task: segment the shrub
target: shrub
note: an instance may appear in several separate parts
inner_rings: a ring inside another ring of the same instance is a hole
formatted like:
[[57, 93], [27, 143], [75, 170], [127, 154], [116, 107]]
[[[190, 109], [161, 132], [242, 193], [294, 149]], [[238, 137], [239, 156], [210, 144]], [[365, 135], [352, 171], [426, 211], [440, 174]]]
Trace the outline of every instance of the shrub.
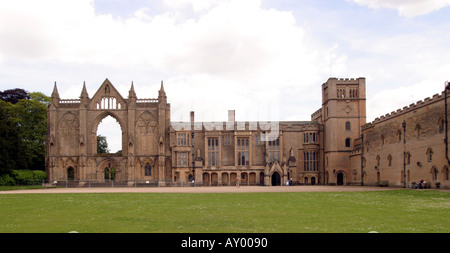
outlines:
[[12, 177], [13, 175], [16, 184], [19, 185], [33, 185], [40, 184], [46, 180], [47, 176], [47, 175], [44, 171], [40, 171], [36, 170], [35, 171], [29, 170], [13, 170], [12, 173]]
[[15, 181], [14, 178], [7, 174], [5, 174], [0, 176], [0, 186], [13, 186], [15, 185]]

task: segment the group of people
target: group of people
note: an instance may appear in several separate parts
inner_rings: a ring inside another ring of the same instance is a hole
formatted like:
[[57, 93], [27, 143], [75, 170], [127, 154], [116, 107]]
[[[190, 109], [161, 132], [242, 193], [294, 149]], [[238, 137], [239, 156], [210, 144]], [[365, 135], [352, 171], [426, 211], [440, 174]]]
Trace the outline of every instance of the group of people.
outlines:
[[424, 181], [423, 179], [418, 182], [420, 183], [416, 183], [413, 187], [415, 189], [422, 189], [427, 188], [428, 184], [427, 186], [428, 182], [426, 181]]

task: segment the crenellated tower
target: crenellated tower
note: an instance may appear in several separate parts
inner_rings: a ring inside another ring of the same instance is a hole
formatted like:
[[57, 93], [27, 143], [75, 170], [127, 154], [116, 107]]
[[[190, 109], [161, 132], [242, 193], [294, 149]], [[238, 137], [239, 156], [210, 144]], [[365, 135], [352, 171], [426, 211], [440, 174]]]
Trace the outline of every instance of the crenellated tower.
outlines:
[[322, 86], [322, 111], [320, 120], [324, 127], [324, 158], [325, 180], [329, 179], [326, 183], [342, 185], [352, 182], [350, 174], [354, 173], [351, 170], [350, 154], [354, 148], [355, 143], [361, 136], [361, 126], [366, 123], [366, 101], [365, 78], [349, 79], [344, 79], [330, 78]]

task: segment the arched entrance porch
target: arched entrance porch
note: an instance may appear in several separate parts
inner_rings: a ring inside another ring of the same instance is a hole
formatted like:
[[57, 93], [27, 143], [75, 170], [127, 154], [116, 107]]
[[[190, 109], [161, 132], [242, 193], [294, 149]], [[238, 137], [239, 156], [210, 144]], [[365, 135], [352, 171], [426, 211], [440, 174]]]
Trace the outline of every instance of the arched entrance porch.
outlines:
[[279, 173], [278, 172], [274, 172], [272, 175], [271, 179], [272, 185], [273, 186], [280, 186], [281, 184], [281, 177]]

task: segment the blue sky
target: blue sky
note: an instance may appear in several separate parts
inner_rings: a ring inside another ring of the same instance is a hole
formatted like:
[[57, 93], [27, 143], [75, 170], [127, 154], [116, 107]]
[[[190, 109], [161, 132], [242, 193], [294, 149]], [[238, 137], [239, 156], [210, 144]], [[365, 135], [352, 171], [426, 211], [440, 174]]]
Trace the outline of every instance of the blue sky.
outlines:
[[18, 88], [50, 94], [56, 81], [62, 98], [78, 98], [85, 80], [90, 97], [107, 77], [126, 98], [132, 80], [139, 98], [155, 98], [162, 79], [172, 108], [172, 121], [189, 120], [189, 111], [196, 111], [196, 120], [215, 121], [227, 120], [227, 110], [235, 109], [237, 120], [309, 120], [311, 114], [321, 106], [320, 86], [330, 77], [347, 78], [366, 77], [367, 91], [367, 121], [443, 91], [445, 81], [450, 80], [450, 0], [218, 0], [43, 0], [39, 1], [17, 0], [0, 2], [0, 90]]

